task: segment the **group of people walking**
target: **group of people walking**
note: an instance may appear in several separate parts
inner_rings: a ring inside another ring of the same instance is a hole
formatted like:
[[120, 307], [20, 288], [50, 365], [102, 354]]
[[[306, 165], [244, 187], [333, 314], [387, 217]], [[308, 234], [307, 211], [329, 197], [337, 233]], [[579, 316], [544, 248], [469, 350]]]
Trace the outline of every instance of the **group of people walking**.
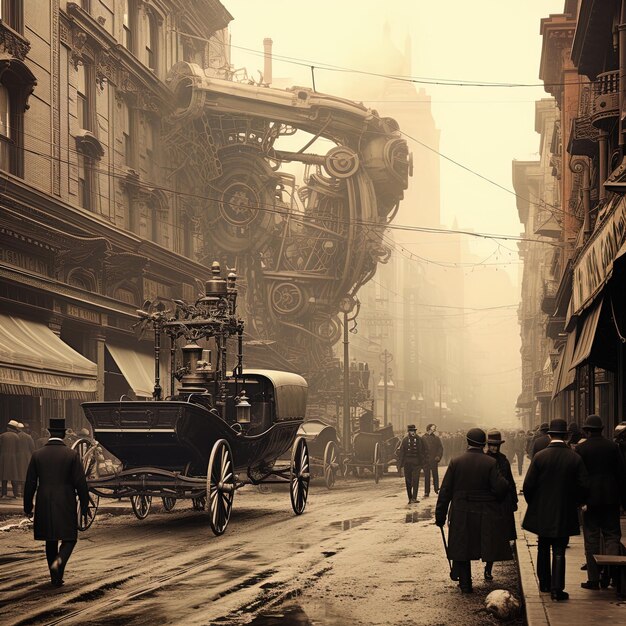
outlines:
[[[620, 507], [626, 509], [626, 441], [622, 447], [602, 435], [603, 423], [599, 416], [590, 414], [572, 444], [572, 427], [560, 418], [541, 426], [537, 435], [527, 446], [528, 456], [532, 458], [521, 489], [528, 506], [521, 527], [538, 536], [537, 575], [541, 592], [550, 593], [553, 601], [564, 601], [570, 597], [565, 590], [565, 551], [571, 536], [579, 535], [582, 517], [588, 578], [581, 586], [586, 589], [599, 589], [602, 583], [599, 570], [593, 555], [603, 554], [620, 555], [621, 546]], [[462, 593], [472, 593], [471, 561], [482, 559], [485, 563], [484, 578], [491, 581], [493, 562], [513, 559], [511, 542], [516, 538], [514, 513], [517, 509], [518, 495], [509, 460], [499, 449], [504, 442], [501, 432], [494, 430], [487, 432], [474, 427], [466, 434], [467, 450], [450, 461], [441, 485], [435, 513], [435, 523], [442, 528], [449, 522], [448, 558], [452, 560], [451, 577], [459, 582]], [[626, 440], [626, 423], [623, 435]]]
[[[16, 498], [22, 495], [28, 466], [32, 454], [35, 448], [35, 443], [31, 435], [26, 432], [24, 424], [15, 420], [10, 420], [4, 433], [0, 434], [0, 474], [1, 488], [0, 497], [11, 497]], [[11, 483], [12, 497], [8, 494], [8, 484]]]

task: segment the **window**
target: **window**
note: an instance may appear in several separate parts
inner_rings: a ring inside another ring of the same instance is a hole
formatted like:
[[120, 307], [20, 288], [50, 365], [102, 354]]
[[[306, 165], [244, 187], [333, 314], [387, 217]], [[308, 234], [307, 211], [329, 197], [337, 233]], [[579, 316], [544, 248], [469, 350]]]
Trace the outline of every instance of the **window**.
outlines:
[[0, 19], [7, 25], [18, 33], [22, 33], [23, 27], [22, 21], [23, 9], [21, 0], [0, 0]]
[[148, 12], [146, 17], [147, 21], [146, 38], [146, 60], [148, 68], [156, 72], [158, 69], [158, 43], [159, 39], [157, 18], [152, 11]]
[[122, 101], [121, 106], [122, 145], [124, 152], [124, 162], [127, 167], [133, 168], [135, 164], [134, 151], [134, 112], [125, 101]]
[[158, 150], [158, 143], [159, 131], [158, 122], [154, 121], [148, 122], [148, 127], [145, 139], [146, 143], [146, 168], [149, 174], [150, 180], [157, 181], [159, 173]]
[[78, 155], [78, 201], [80, 206], [87, 210], [93, 210], [93, 205], [92, 193], [93, 187], [93, 171], [90, 157], [80, 153]]
[[91, 69], [80, 63], [77, 69], [77, 119], [79, 129], [93, 131], [93, 126], [92, 103], [94, 99], [92, 92], [94, 81], [90, 80]]
[[12, 144], [10, 133], [10, 98], [9, 91], [4, 85], [0, 84], [0, 170], [10, 171]]
[[123, 7], [123, 45], [131, 52], [135, 53], [135, 41], [136, 37], [135, 32], [135, 21], [136, 17], [135, 4], [134, 0], [124, 0]]

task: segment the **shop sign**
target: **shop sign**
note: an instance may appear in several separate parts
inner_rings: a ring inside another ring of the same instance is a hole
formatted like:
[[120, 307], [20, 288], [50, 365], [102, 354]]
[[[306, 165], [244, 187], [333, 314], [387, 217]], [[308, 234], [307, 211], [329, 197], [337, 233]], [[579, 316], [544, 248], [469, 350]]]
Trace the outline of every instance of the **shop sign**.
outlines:
[[605, 219], [575, 264], [573, 272], [572, 299], [572, 310], [577, 315], [596, 295], [611, 276], [613, 268], [613, 263], [626, 239], [626, 202], [625, 198], [620, 198], [614, 209]]

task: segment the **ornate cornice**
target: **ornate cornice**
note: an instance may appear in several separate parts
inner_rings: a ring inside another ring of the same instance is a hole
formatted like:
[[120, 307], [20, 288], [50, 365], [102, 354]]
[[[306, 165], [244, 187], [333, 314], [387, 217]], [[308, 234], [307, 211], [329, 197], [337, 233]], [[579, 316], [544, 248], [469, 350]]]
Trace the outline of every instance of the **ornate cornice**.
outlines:
[[10, 27], [0, 19], [0, 53], [4, 52], [14, 57], [23, 61], [30, 50], [31, 45], [29, 41]]

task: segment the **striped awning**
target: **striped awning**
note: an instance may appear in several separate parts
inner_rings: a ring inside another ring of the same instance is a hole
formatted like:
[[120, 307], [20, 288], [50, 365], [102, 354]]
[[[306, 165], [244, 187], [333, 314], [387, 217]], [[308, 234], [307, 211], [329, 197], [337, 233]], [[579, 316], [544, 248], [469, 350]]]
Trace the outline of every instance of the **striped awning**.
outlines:
[[582, 364], [588, 359], [591, 353], [602, 308], [603, 299], [601, 297], [594, 305], [587, 315], [582, 326], [576, 345], [572, 360], [571, 368], [573, 369]]
[[96, 364], [84, 357], [63, 341], [43, 323], [23, 319], [0, 313], [0, 393], [66, 399], [91, 400], [95, 399], [97, 370]]
[[572, 361], [575, 349], [576, 341], [576, 328], [569, 333], [554, 375], [554, 386], [552, 396], [553, 399], [560, 393], [570, 387], [575, 383], [575, 369], [572, 369]]

